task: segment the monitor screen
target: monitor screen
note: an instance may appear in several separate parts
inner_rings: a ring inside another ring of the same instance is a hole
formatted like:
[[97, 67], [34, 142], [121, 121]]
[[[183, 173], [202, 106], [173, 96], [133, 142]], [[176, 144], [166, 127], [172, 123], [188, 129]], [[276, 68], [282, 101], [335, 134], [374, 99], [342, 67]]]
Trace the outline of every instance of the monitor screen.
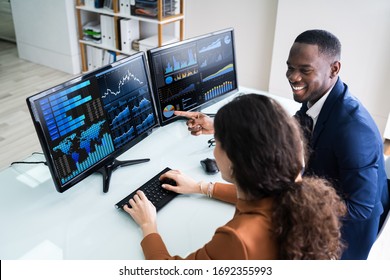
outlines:
[[113, 163], [116, 157], [137, 143], [151, 133], [152, 128], [158, 125], [155, 107], [150, 86], [146, 57], [145, 53], [141, 52], [76, 78], [27, 98], [27, 103], [48, 165], [57, 190], [63, 192], [87, 176]]
[[185, 111], [200, 110], [226, 97], [227, 95], [238, 91], [238, 87], [234, 45], [234, 33], [232, 28], [230, 28], [168, 45], [152, 49], [148, 51], [148, 59], [159, 120], [162, 126], [171, 122], [176, 118], [173, 113], [174, 110], [181, 110]]

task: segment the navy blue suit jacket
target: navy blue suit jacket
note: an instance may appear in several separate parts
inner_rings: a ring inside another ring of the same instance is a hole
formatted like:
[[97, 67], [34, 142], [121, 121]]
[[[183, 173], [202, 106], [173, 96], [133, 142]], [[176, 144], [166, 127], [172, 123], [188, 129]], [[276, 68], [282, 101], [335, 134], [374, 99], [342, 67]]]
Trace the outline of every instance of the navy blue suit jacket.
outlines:
[[[389, 204], [389, 192], [387, 186], [387, 180], [384, 163], [382, 138], [374, 121], [369, 113], [357, 99], [351, 95], [346, 84], [344, 84], [339, 78], [326, 100], [321, 110], [310, 140], [311, 152], [305, 174], [312, 174], [329, 179], [334, 185], [338, 192], [345, 200], [349, 215], [343, 220], [342, 237], [348, 246], [341, 259], [366, 259], [371, 247], [377, 236], [381, 214], [387, 211]], [[301, 109], [297, 113], [306, 113], [308, 104], [303, 103]]]

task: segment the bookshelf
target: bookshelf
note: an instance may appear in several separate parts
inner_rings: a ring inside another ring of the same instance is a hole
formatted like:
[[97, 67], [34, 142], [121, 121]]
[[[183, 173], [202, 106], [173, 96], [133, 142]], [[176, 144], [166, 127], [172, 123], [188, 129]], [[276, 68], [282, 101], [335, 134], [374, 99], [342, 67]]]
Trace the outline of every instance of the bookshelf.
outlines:
[[[135, 7], [128, 7], [129, 10], [120, 7], [123, 3], [127, 1], [127, 5], [134, 4], [136, 0], [112, 0], [112, 8], [103, 7], [97, 9], [93, 4], [96, 0], [76, 0], [76, 13], [81, 57], [82, 71], [85, 72], [92, 70], [90, 66], [92, 60], [88, 55], [89, 47], [103, 51], [108, 51], [112, 54], [119, 55], [130, 55], [138, 50], [131, 49], [123, 50], [121, 43], [121, 20], [134, 20], [139, 22], [139, 30], [135, 31], [139, 36], [139, 42], [149, 43], [139, 50], [145, 50], [152, 47], [162, 46], [163, 44], [184, 40], [184, 0], [169, 0], [178, 5], [173, 15], [164, 15], [163, 10], [163, 6], [168, 0], [156, 0], [157, 8], [157, 13], [153, 15], [135, 15], [131, 9]], [[113, 40], [112, 44], [106, 44], [102, 38], [100, 43], [92, 40], [86, 40], [83, 28], [87, 22], [94, 21], [101, 24], [102, 17], [113, 21]], [[178, 32], [171, 36], [164, 35], [164, 27], [178, 22]], [[152, 32], [155, 36], [145, 38], [144, 34], [152, 31], [144, 32], [143, 23], [156, 27]], [[103, 60], [102, 65], [108, 63]], [[154, 42], [150, 45], [150, 41]]]

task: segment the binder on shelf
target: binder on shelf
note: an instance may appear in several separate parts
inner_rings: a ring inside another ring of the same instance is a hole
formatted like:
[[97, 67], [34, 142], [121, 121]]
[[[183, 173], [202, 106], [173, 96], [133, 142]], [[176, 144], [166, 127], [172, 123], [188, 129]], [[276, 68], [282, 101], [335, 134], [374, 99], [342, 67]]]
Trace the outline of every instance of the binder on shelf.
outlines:
[[86, 45], [86, 51], [87, 67], [87, 71], [92, 71], [93, 69], [93, 48], [95, 48], [89, 45]]
[[113, 11], [113, 1], [111, 0], [104, 0], [104, 2], [103, 6], [105, 9], [109, 9], [109, 10]]
[[102, 66], [103, 64], [103, 49], [98, 48], [94, 47], [93, 48], [93, 52], [92, 65], [92, 69], [96, 69]]
[[88, 45], [86, 45], [86, 57], [87, 67], [87, 71], [92, 71], [102, 66], [103, 66], [103, 49], [98, 48]]
[[138, 20], [130, 19], [121, 19], [120, 22], [121, 47], [121, 50], [124, 52], [130, 53], [132, 48], [132, 43], [134, 40], [138, 40], [140, 36], [139, 29], [139, 22]]
[[113, 62], [117, 61], [117, 56], [115, 52], [113, 51], [111, 51], [105, 50], [103, 54], [103, 65], [105, 65], [113, 63]]
[[101, 30], [102, 44], [103, 45], [110, 48], [116, 49], [116, 37], [115, 32], [114, 17], [105, 15], [100, 15]]
[[120, 14], [121, 14], [129, 16], [131, 15], [130, 10], [130, 0], [119, 0], [119, 8]]

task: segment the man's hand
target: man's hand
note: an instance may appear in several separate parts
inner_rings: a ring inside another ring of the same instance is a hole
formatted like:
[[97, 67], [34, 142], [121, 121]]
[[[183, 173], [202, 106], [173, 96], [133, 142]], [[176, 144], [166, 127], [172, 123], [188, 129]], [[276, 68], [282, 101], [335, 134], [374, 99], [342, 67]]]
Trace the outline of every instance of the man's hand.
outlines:
[[182, 116], [187, 118], [188, 119], [186, 124], [187, 124], [188, 129], [191, 133], [193, 135], [197, 136], [203, 134], [213, 134], [214, 130], [213, 119], [203, 113], [197, 112], [173, 111], [176, 116]]

